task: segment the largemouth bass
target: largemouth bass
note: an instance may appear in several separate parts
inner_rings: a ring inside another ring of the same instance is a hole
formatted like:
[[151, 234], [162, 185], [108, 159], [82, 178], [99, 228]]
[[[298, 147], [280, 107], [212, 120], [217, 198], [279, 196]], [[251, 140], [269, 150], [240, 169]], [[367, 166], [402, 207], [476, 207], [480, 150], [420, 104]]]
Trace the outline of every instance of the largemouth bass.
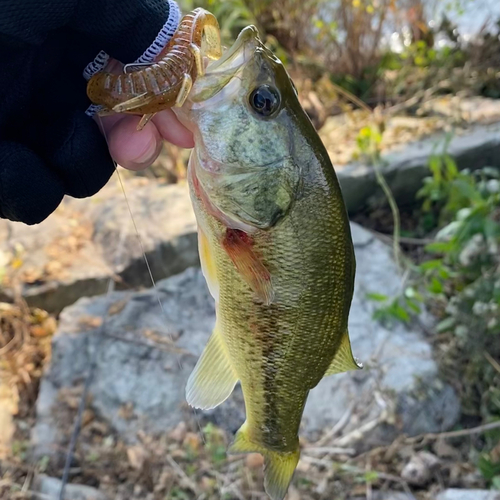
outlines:
[[283, 65], [261, 41], [255, 27], [249, 26], [242, 31], [235, 43], [219, 60], [208, 65], [205, 75], [197, 80], [185, 105], [178, 112], [180, 119], [194, 132], [195, 144], [188, 166], [190, 193], [198, 225], [199, 254], [203, 273], [216, 304], [216, 326], [187, 384], [187, 402], [195, 408], [208, 409], [216, 407], [229, 397], [239, 380], [246, 407], [246, 419], [229, 450], [233, 453], [260, 452], [265, 458], [265, 489], [272, 500], [282, 500], [286, 494], [300, 456], [298, 432], [309, 391], [328, 375], [361, 368], [361, 364], [353, 357], [348, 332], [348, 317], [354, 288], [355, 260], [348, 217], [339, 184], [326, 150], [299, 102], [295, 88]]

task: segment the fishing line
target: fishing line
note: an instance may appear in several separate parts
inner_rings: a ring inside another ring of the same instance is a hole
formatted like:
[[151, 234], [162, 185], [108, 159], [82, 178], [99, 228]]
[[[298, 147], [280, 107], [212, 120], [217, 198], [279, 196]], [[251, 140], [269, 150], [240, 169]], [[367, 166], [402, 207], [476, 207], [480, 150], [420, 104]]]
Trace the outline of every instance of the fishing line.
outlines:
[[[90, 367], [85, 382], [72, 433], [66, 455], [65, 463], [61, 480], [61, 488], [59, 494], [58, 500], [64, 500], [64, 495], [65, 487], [68, 481], [69, 472], [76, 445], [81, 429], [83, 414], [86, 404], [87, 397], [97, 364], [97, 357], [102, 340], [109, 313], [109, 307], [100, 328], [94, 352], [92, 354]], [[125, 188], [123, 180], [119, 172], [117, 162], [113, 159], [114, 170], [124, 197], [125, 201], [143, 257], [155, 296], [165, 320], [169, 323], [170, 321], [162, 302], [145, 249]], [[207, 447], [207, 441], [195, 408], [192, 408], [192, 412], [199, 430], [205, 451]], [[107, 298], [115, 289], [115, 284], [113, 278], [110, 278], [106, 295]], [[108, 138], [100, 116], [97, 115], [98, 120], [106, 142], [109, 146]], [[179, 354], [176, 354], [176, 359], [180, 370], [184, 369]], [[172, 345], [174, 344], [173, 334], [167, 329], [167, 334]], [[223, 486], [220, 481], [220, 477], [215, 476], [221, 494]], [[120, 248], [120, 252], [123, 250], [124, 244]]]

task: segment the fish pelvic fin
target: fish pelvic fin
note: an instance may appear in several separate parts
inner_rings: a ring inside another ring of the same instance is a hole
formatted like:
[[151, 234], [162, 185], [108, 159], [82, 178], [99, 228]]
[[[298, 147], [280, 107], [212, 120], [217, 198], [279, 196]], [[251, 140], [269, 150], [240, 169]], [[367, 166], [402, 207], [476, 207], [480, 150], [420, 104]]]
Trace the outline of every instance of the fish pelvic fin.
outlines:
[[186, 388], [186, 399], [189, 405], [195, 408], [206, 410], [211, 409], [216, 407], [226, 400], [231, 394], [238, 380], [237, 376], [230, 363], [229, 357], [223, 340], [216, 326], [202, 354], [188, 380]]
[[210, 293], [217, 303], [219, 299], [219, 284], [217, 275], [217, 271], [214, 258], [210, 247], [208, 238], [202, 227], [198, 226], [198, 244], [201, 268], [209, 289]]
[[228, 255], [242, 278], [253, 291], [261, 302], [265, 305], [270, 305], [273, 301], [275, 297], [275, 291], [272, 284], [271, 275], [269, 271], [254, 250], [252, 236], [240, 230], [227, 228], [222, 245]]
[[267, 495], [273, 500], [284, 500], [300, 457], [300, 450], [298, 440], [296, 449], [289, 452], [281, 452], [270, 450], [261, 445], [251, 442], [248, 433], [248, 425], [246, 421], [236, 434], [233, 444], [229, 448], [228, 453], [232, 454], [257, 452], [264, 456], [264, 485]]
[[358, 370], [363, 368], [362, 363], [353, 356], [349, 336], [348, 329], [343, 334], [339, 348], [334, 357], [324, 376], [328, 376], [353, 370]]

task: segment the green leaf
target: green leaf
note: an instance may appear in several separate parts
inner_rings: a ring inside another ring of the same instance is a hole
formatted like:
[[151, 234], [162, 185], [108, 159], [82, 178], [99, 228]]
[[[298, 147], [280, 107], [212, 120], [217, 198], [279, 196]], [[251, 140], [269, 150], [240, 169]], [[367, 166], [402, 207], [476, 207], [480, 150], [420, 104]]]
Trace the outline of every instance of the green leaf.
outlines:
[[366, 296], [366, 298], [374, 301], [381, 302], [385, 302], [388, 298], [388, 296], [382, 294], [376, 293], [367, 293]]
[[492, 487], [493, 489], [500, 490], [500, 475], [498, 475], [492, 478]]
[[440, 268], [444, 265], [443, 264], [441, 259], [434, 259], [421, 263], [419, 267], [421, 270], [426, 271], [435, 270]]
[[488, 455], [482, 455], [479, 460], [478, 465], [479, 470], [486, 480], [490, 481], [496, 476], [500, 476], [500, 462], [493, 462]]
[[431, 293], [436, 294], [441, 294], [443, 291], [443, 286], [442, 284], [437, 278], [433, 277], [430, 284], [428, 285], [428, 289]]
[[429, 160], [429, 168], [433, 174], [434, 180], [438, 183], [441, 179], [441, 164], [440, 160], [438, 156], [431, 156]]
[[419, 314], [421, 311], [421, 309], [419, 305], [413, 300], [408, 300], [406, 304], [409, 309], [416, 314]]
[[496, 238], [500, 236], [500, 225], [490, 218], [489, 217], [485, 219], [483, 227], [484, 229], [484, 233], [487, 238]]
[[454, 244], [451, 240], [447, 242], [436, 242], [429, 244], [425, 246], [425, 250], [432, 253], [447, 253], [451, 252], [454, 248]]
[[456, 319], [453, 317], [448, 317], [441, 321], [437, 324], [436, 328], [439, 333], [444, 332], [449, 330], [455, 326]]
[[403, 322], [407, 322], [410, 320], [410, 316], [408, 312], [400, 305], [399, 304], [395, 304], [393, 308], [392, 307], [394, 316], [403, 321]]
[[447, 155], [444, 156], [444, 161], [446, 169], [448, 180], [452, 180], [457, 176], [458, 172], [457, 166], [455, 161], [454, 160], [454, 159]]
[[377, 480], [379, 476], [377, 471], [367, 471], [364, 475], [364, 480], [367, 482], [373, 482]]
[[469, 200], [477, 203], [482, 201], [482, 198], [479, 192], [475, 188], [474, 186], [462, 179], [456, 179], [453, 183], [455, 187], [461, 195]]

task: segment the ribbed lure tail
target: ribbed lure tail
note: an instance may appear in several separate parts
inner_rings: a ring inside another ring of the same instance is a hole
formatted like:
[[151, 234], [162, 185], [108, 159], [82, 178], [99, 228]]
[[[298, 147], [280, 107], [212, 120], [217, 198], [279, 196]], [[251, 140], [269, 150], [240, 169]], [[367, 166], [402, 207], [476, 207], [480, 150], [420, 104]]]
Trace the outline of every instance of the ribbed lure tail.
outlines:
[[283, 500], [286, 495], [295, 470], [300, 457], [300, 451], [298, 443], [296, 450], [289, 452], [276, 452], [265, 448], [250, 441], [248, 437], [248, 427], [246, 421], [236, 435], [235, 439], [228, 452], [232, 454], [257, 452], [263, 455], [265, 459], [264, 472], [264, 484], [266, 492], [272, 500]]

